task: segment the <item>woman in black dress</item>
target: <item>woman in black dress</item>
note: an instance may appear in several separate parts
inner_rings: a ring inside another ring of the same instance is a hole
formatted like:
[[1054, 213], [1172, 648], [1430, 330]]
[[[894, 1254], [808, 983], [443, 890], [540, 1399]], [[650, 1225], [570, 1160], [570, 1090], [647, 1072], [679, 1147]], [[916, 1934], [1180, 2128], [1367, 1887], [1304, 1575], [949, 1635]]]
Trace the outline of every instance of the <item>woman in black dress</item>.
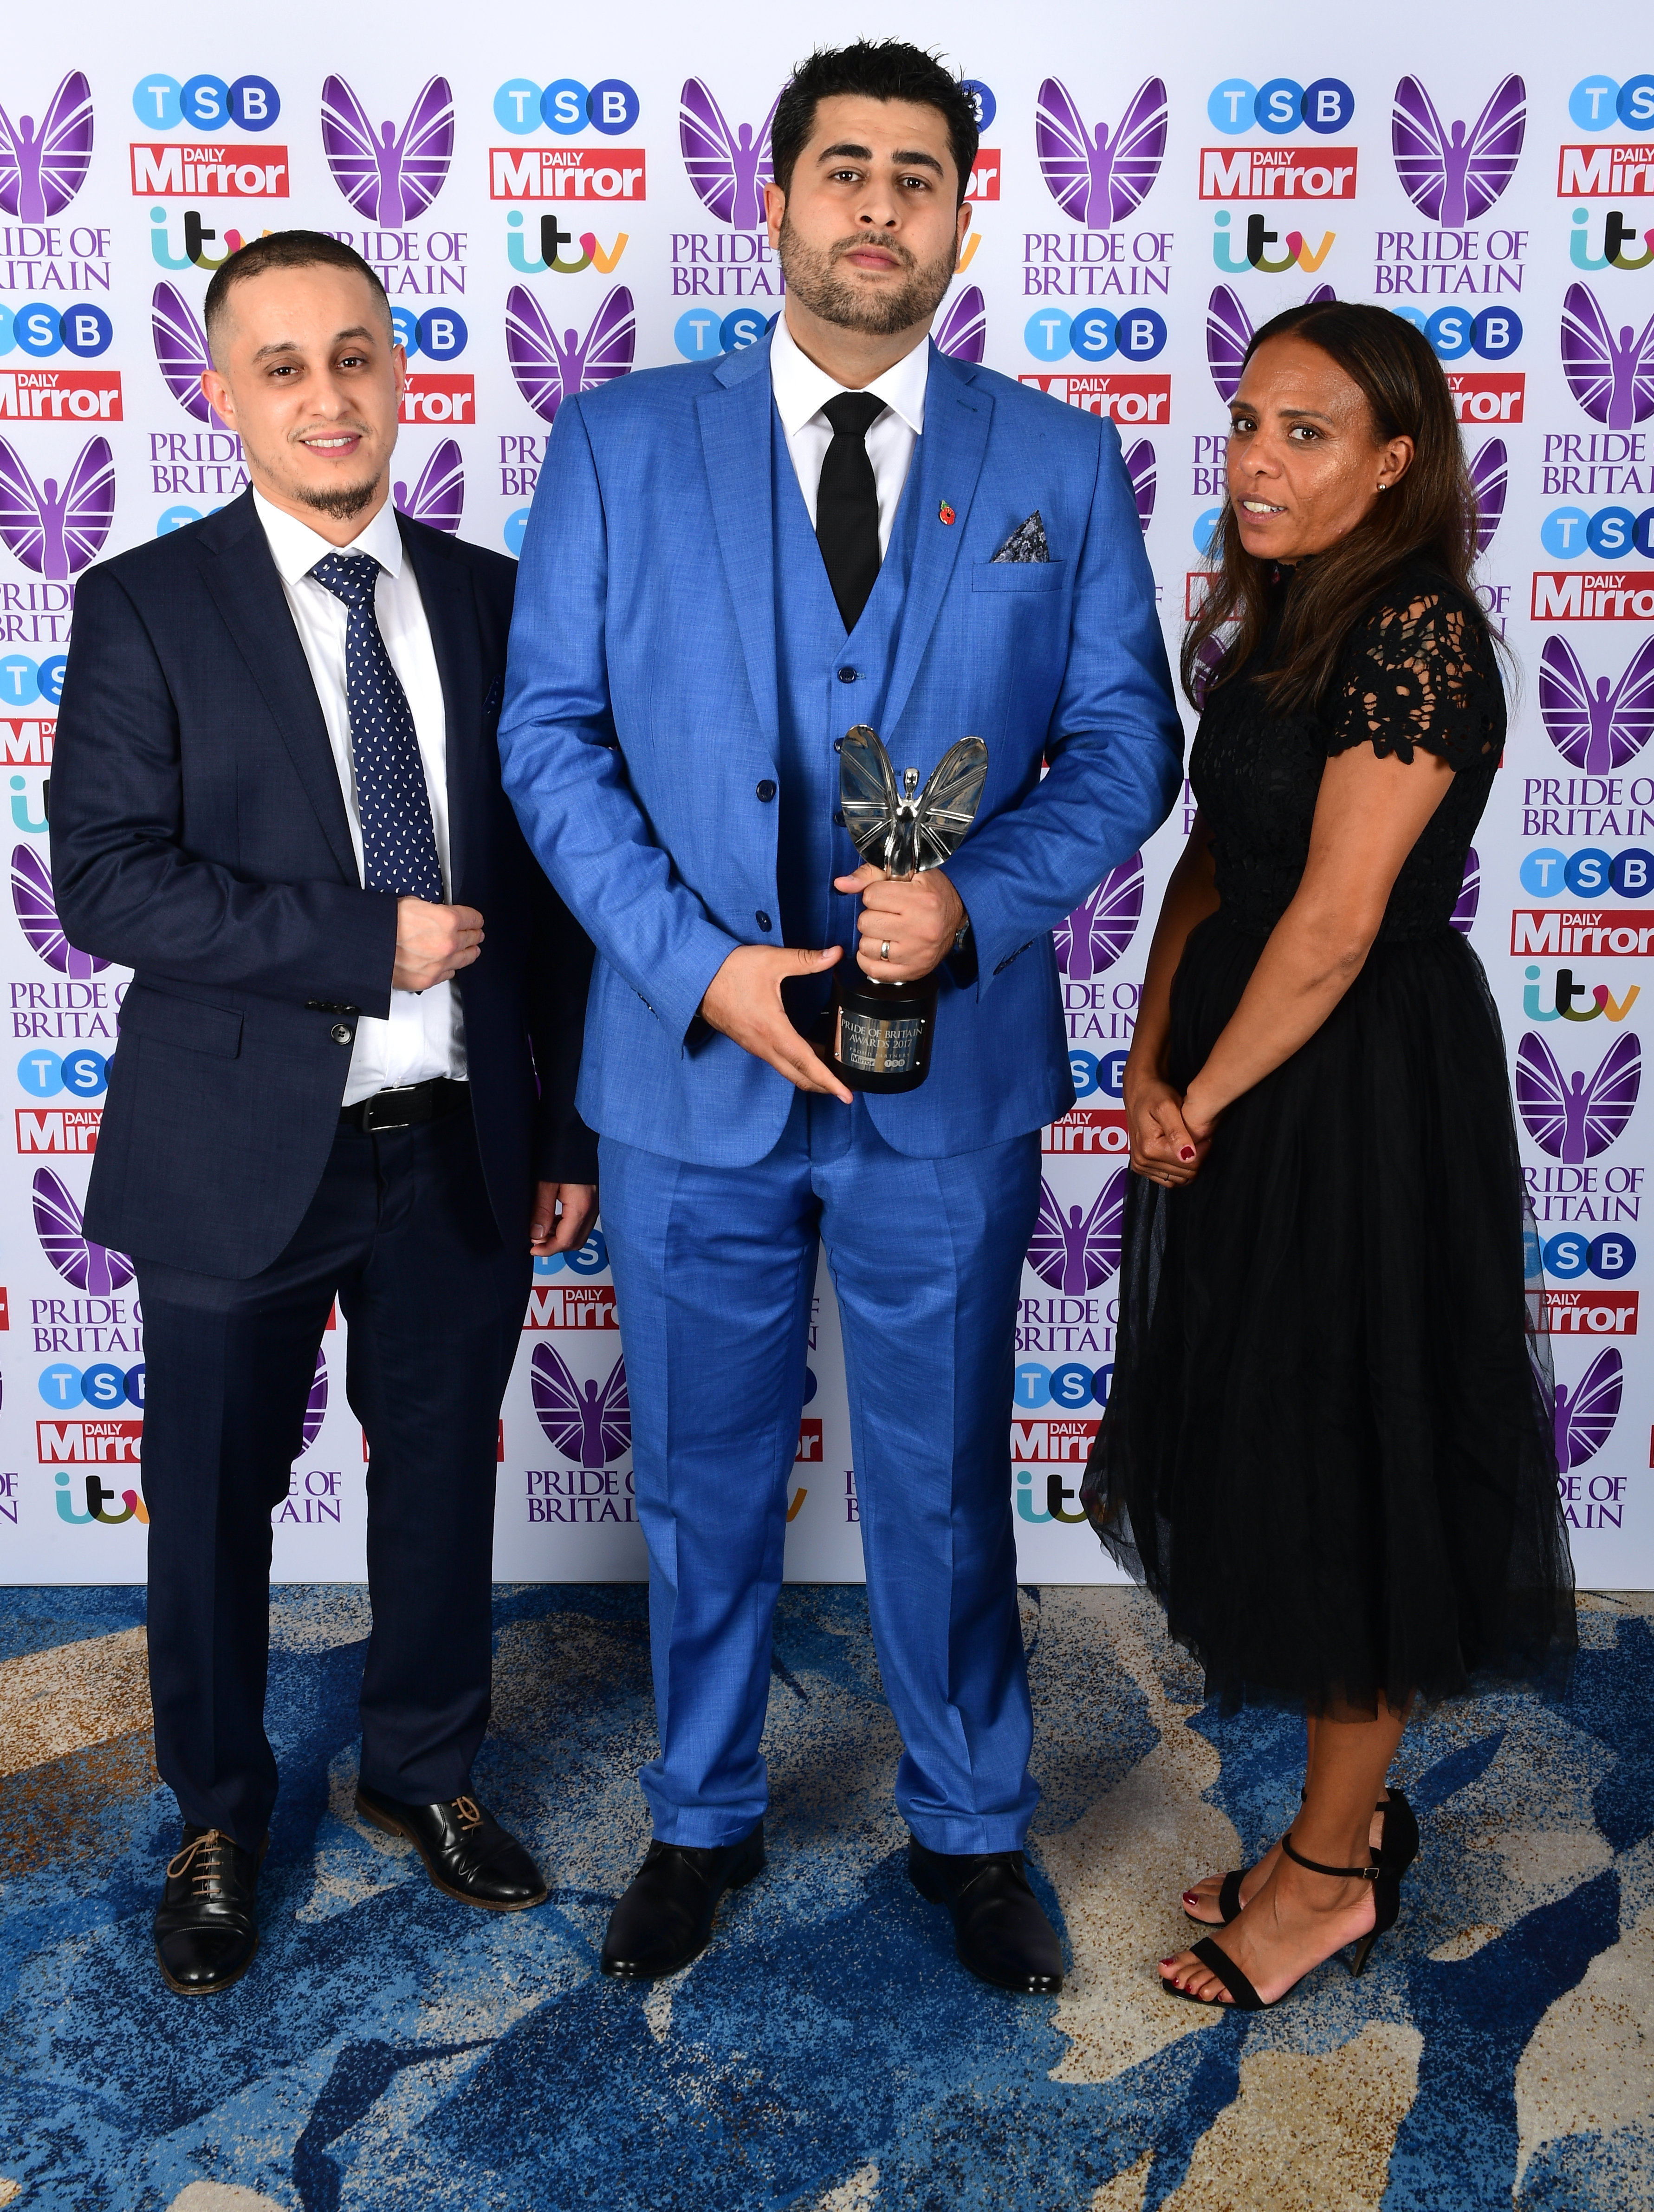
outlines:
[[1255, 1868], [1185, 1893], [1184, 1911], [1221, 1931], [1160, 1966], [1169, 1988], [1200, 2001], [1250, 2007], [1276, 2002], [1312, 1967], [1353, 1942], [1356, 1972], [1394, 1914], [1417, 1830], [1385, 1777], [1411, 1705], [1504, 1683], [1563, 1680], [1575, 1643], [1572, 1574], [1555, 1480], [1548, 1371], [1524, 1291], [1524, 1196], [1500, 1031], [1478, 959], [1449, 921], [1505, 742], [1505, 704], [1495, 649], [1469, 582], [1475, 507], [1445, 376], [1421, 334], [1384, 309], [1331, 302], [1288, 311], [1259, 329], [1234, 398], [1220, 562], [1183, 654], [1185, 688], [1207, 681], [1190, 773], [1200, 811], [1161, 907], [1124, 1081], [1132, 1147], [1114, 1378], [1083, 1492], [1103, 1543], [1162, 1600], [1172, 1634], [1204, 1662], [1209, 1699], [1287, 1705], [1307, 1716], [1306, 1793], [1290, 1833]]

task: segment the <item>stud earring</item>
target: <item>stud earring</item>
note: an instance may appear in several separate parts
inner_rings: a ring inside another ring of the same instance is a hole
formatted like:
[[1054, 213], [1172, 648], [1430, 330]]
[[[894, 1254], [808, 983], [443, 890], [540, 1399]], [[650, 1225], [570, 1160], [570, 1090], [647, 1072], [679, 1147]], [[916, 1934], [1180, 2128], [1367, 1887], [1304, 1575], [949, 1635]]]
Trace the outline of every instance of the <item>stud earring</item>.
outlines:
[[1386, 491], [1389, 488], [1388, 483], [1381, 479], [1378, 483], [1376, 489], [1380, 493]]

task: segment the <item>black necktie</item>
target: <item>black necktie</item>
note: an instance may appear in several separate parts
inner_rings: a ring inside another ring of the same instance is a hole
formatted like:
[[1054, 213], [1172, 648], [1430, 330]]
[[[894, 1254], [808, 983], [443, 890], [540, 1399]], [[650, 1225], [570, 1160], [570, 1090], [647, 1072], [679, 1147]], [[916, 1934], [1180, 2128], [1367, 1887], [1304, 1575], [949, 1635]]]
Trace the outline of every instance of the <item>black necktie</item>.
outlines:
[[817, 494], [816, 535], [833, 593], [847, 632], [853, 630], [878, 575], [881, 562], [878, 502], [875, 473], [865, 447], [865, 433], [885, 410], [885, 403], [869, 392], [845, 392], [827, 402], [822, 410], [834, 434], [823, 462]]

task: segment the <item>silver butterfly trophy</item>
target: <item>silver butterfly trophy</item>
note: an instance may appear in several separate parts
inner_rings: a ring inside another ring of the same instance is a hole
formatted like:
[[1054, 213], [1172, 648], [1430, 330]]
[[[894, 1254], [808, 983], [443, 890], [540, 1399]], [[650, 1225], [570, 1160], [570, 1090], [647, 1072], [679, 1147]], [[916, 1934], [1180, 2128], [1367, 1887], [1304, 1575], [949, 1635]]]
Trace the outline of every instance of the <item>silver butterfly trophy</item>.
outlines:
[[[863, 860], [901, 879], [940, 866], [950, 858], [972, 825], [987, 772], [989, 750], [982, 738], [969, 736], [951, 746], [920, 792], [917, 769], [906, 769], [900, 789], [887, 750], [874, 729], [860, 724], [849, 730], [841, 745], [840, 787], [844, 823]], [[939, 987], [937, 973], [900, 982], [883, 982], [865, 975], [851, 956], [834, 969], [828, 1058], [837, 1076], [853, 1091], [900, 1092], [918, 1088], [930, 1072]]]

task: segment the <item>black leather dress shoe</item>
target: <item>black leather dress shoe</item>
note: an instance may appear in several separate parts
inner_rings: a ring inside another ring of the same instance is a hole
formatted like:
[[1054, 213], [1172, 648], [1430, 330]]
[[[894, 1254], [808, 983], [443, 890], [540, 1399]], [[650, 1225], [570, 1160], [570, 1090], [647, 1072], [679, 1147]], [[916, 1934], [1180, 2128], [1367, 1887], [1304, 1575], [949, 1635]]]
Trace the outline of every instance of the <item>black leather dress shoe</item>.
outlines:
[[258, 1948], [255, 1895], [257, 1871], [269, 1843], [266, 1836], [256, 1854], [241, 1848], [219, 1829], [185, 1823], [182, 1846], [168, 1865], [162, 1900], [153, 1919], [154, 1948], [163, 1979], [175, 1993], [188, 1996], [213, 1994], [233, 1984], [246, 1972]]
[[918, 1891], [930, 1901], [948, 1905], [954, 1921], [956, 1956], [972, 1974], [997, 1987], [1026, 1994], [1056, 1995], [1063, 1984], [1063, 1960], [1059, 1939], [1030, 1887], [1021, 1851], [948, 1856], [931, 1851], [913, 1838], [909, 1846], [909, 1874]]
[[743, 1840], [725, 1848], [694, 1848], [651, 1841], [640, 1869], [613, 1911], [599, 1961], [603, 1973], [619, 1978], [654, 1978], [674, 1973], [700, 1955], [709, 1942], [718, 1903], [725, 1890], [742, 1888], [762, 1871], [766, 1862], [761, 1821]]
[[470, 1796], [463, 1795], [449, 1802], [419, 1805], [398, 1801], [359, 1784], [354, 1801], [359, 1815], [379, 1829], [411, 1839], [436, 1887], [460, 1901], [499, 1911], [519, 1911], [541, 1904], [548, 1894], [545, 1881], [524, 1847]]

